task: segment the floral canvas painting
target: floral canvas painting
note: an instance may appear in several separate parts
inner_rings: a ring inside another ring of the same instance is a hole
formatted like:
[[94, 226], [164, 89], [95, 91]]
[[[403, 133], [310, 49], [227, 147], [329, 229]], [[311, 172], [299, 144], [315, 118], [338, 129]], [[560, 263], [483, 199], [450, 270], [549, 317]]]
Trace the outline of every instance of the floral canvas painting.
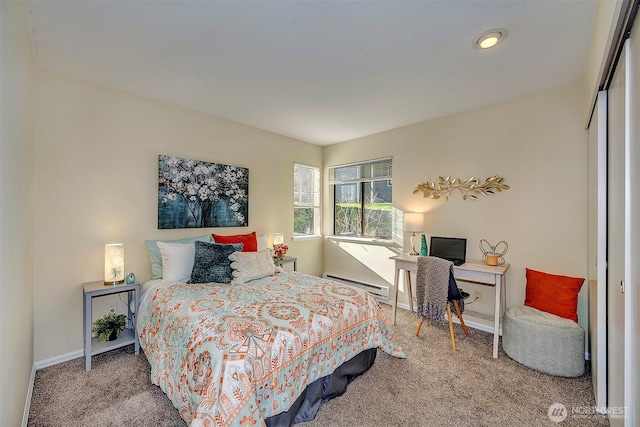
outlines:
[[162, 229], [248, 226], [248, 194], [249, 170], [245, 168], [163, 155], [159, 155], [158, 192], [158, 228]]

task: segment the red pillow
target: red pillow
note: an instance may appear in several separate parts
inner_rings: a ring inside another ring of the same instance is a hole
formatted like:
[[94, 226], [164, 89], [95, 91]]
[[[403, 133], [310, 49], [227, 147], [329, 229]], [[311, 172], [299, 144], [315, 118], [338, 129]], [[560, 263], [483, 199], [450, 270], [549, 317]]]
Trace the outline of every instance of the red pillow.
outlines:
[[222, 235], [212, 234], [215, 243], [229, 244], [230, 243], [241, 243], [244, 245], [242, 251], [245, 252], [257, 252], [257, 238], [255, 230], [254, 232], [247, 234], [230, 235], [226, 236]]
[[550, 274], [533, 270], [526, 269], [526, 290], [525, 305], [565, 318], [578, 322], [577, 312], [578, 294], [585, 279]]

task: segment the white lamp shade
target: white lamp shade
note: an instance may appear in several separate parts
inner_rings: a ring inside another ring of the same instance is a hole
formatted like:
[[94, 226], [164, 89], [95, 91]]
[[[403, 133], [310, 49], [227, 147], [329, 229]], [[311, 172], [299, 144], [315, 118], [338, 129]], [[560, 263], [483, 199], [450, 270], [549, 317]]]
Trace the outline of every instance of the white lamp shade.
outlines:
[[424, 227], [424, 213], [410, 212], [404, 214], [404, 231], [413, 233], [418, 232], [422, 232]]
[[282, 233], [274, 233], [273, 241], [273, 245], [282, 244], [284, 243], [284, 234]]
[[124, 282], [124, 244], [105, 244], [105, 271], [104, 280], [105, 284], [116, 284]]

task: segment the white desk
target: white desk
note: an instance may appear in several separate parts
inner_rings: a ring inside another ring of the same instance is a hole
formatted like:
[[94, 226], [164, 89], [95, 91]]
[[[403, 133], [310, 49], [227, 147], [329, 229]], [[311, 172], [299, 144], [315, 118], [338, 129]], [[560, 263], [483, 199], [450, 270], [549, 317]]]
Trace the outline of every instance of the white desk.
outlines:
[[[496, 267], [488, 266], [481, 261], [474, 260], [470, 260], [459, 266], [454, 266], [454, 277], [458, 280], [470, 282], [482, 285], [495, 287], [494, 326], [493, 357], [498, 358], [498, 344], [500, 328], [500, 318], [506, 306], [506, 272], [509, 268], [509, 264], [504, 264]], [[399, 281], [400, 270], [404, 270], [410, 309], [413, 312], [413, 301], [410, 272], [417, 272], [417, 257], [405, 254], [402, 254], [390, 257], [395, 263], [394, 295], [392, 299], [392, 325], [396, 323], [396, 316]]]

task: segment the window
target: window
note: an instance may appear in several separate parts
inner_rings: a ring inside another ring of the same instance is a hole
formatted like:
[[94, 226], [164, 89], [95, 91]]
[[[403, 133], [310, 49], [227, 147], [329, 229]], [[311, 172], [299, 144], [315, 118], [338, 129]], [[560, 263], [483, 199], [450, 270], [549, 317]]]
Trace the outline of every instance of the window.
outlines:
[[334, 188], [334, 236], [350, 236], [374, 238], [391, 239], [393, 234], [392, 225], [392, 158], [381, 159], [329, 168], [330, 183]]
[[320, 169], [317, 167], [294, 163], [294, 236], [312, 236], [320, 234]]

